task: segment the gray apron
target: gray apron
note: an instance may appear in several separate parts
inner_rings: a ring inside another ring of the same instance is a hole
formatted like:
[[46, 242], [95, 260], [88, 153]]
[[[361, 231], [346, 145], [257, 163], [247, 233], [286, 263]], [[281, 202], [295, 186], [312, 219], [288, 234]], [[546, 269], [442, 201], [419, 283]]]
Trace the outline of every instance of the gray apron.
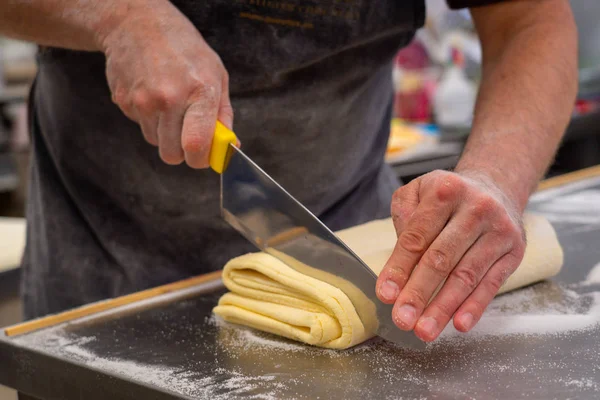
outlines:
[[[23, 263], [23, 294], [27, 319], [219, 269], [232, 257], [255, 249], [222, 221], [219, 215], [219, 177], [210, 170], [197, 171], [185, 166], [168, 166], [160, 161], [156, 148], [146, 143], [138, 126], [126, 118], [112, 102], [105, 76], [104, 55], [50, 48], [39, 52], [39, 70], [30, 103], [33, 155], [27, 213], [28, 225], [27, 245]], [[334, 0], [329, 2], [292, 0], [284, 2], [257, 0], [180, 0], [172, 2], [191, 20], [222, 59], [231, 76], [231, 97], [235, 113], [235, 130], [243, 144], [244, 151], [333, 230], [388, 216], [390, 199], [399, 182], [383, 161], [390, 125], [392, 97], [391, 65], [397, 50], [411, 40], [415, 30], [424, 23], [423, 0], [403, 1]]]

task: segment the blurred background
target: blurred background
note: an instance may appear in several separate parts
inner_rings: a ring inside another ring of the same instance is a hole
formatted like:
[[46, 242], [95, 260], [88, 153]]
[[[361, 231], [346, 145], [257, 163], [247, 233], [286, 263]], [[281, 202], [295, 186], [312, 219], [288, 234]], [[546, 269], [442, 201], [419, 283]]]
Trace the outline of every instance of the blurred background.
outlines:
[[[404, 182], [436, 169], [448, 169], [454, 167], [469, 135], [473, 106], [480, 76], [481, 53], [478, 39], [468, 13], [447, 10], [445, 0], [427, 0], [428, 14], [426, 26], [419, 31], [414, 41], [397, 55], [393, 75], [395, 94], [394, 119], [390, 127], [390, 137], [386, 159]], [[29, 150], [27, 111], [27, 100], [30, 86], [36, 74], [36, 45], [0, 38], [0, 238], [12, 237], [10, 244], [0, 242], [0, 327], [19, 322], [21, 312], [18, 298], [19, 264], [25, 238], [25, 203], [27, 195], [27, 185]], [[572, 118], [555, 161], [548, 173], [549, 177], [600, 163], [600, 23], [600, 1], [571, 0], [578, 26], [580, 40], [579, 59], [580, 71], [579, 94], [572, 111]], [[0, 387], [0, 400], [14, 400], [14, 394]]]

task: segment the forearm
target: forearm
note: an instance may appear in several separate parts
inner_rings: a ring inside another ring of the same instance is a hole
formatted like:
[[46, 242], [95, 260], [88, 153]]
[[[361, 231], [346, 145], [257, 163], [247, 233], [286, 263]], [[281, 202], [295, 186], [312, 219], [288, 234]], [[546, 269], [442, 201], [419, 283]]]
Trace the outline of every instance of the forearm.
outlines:
[[482, 173], [490, 177], [516, 204], [521, 211], [525, 208], [529, 196], [552, 160], [572, 112], [577, 87], [576, 48], [576, 30], [570, 11], [551, 9], [557, 3], [548, 0], [547, 4], [531, 6], [537, 9], [518, 23], [513, 24], [510, 31], [493, 31], [488, 27], [478, 27], [479, 32], [483, 31], [484, 41], [483, 79], [476, 106], [472, 131], [464, 153], [457, 167], [457, 172]]
[[172, 7], [167, 0], [113, 0], [91, 1], [67, 0], [8, 0], [0, 3], [0, 34], [15, 38], [34, 42], [42, 45], [67, 48], [77, 50], [98, 51], [103, 50], [103, 42], [106, 36], [127, 18], [145, 9], [157, 12], [156, 5]]

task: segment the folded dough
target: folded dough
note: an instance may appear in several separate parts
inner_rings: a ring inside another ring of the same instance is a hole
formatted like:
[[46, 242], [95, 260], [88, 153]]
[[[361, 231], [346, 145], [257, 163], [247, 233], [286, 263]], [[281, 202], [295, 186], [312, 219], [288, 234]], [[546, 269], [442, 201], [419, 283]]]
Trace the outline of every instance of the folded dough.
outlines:
[[[232, 259], [223, 270], [223, 282], [230, 292], [223, 295], [213, 311], [227, 321], [247, 326], [320, 347], [343, 349], [360, 343], [375, 335], [371, 321], [361, 321], [352, 303], [343, 290], [337, 288], [345, 285], [334, 285], [299, 272], [310, 266], [301, 266], [295, 261], [295, 269], [269, 254], [261, 252], [248, 254]], [[553, 228], [544, 217], [527, 214], [524, 219], [528, 242], [524, 258], [518, 269], [501, 288], [501, 293], [534, 283], [558, 274], [563, 262], [563, 253]], [[396, 243], [396, 235], [391, 218], [375, 221], [337, 232], [338, 236], [378, 275], [391, 253]]]

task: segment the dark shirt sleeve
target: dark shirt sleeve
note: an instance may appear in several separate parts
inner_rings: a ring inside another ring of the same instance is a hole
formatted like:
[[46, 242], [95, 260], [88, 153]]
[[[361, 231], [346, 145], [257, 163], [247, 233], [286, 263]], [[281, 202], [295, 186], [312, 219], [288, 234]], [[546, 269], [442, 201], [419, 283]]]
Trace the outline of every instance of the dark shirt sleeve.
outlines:
[[507, 0], [446, 0], [448, 5], [452, 9], [457, 9], [477, 7], [492, 4], [501, 2]]

